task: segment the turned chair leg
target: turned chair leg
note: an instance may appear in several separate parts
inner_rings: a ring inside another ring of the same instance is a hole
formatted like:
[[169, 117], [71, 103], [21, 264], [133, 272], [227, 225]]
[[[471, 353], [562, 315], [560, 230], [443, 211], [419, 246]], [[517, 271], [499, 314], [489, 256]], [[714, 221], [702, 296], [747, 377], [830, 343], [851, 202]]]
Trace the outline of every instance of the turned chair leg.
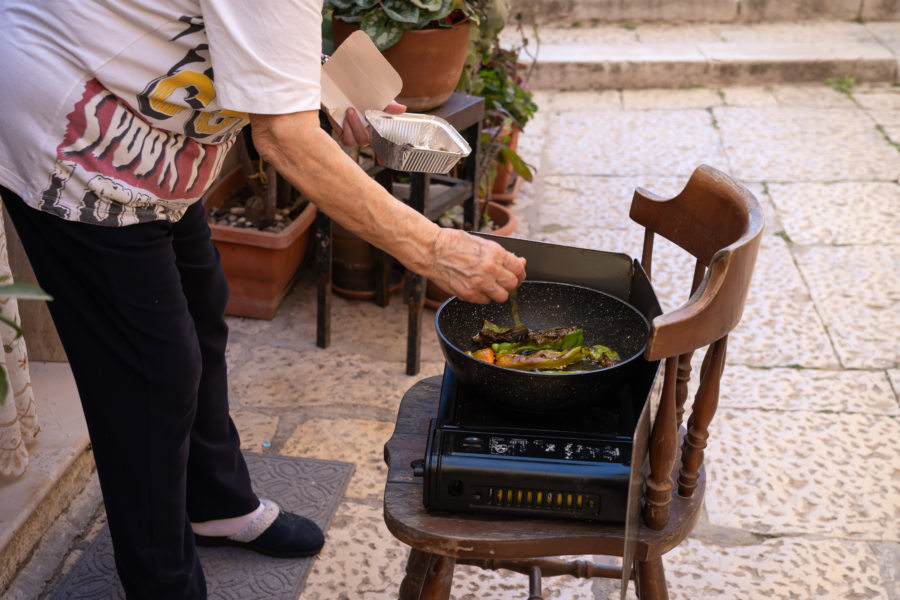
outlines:
[[640, 600], [668, 600], [668, 595], [662, 558], [658, 557], [649, 561], [635, 561], [634, 564], [636, 588], [637, 594]]
[[405, 577], [401, 583], [398, 596], [400, 600], [448, 600], [450, 596], [455, 560], [454, 558], [432, 554], [412, 549], [407, 562]]
[[662, 557], [646, 561], [638, 560], [634, 561], [635, 581], [635, 585], [637, 589], [637, 594], [640, 600], [669, 600], [669, 591], [666, 587], [666, 574], [662, 564]]

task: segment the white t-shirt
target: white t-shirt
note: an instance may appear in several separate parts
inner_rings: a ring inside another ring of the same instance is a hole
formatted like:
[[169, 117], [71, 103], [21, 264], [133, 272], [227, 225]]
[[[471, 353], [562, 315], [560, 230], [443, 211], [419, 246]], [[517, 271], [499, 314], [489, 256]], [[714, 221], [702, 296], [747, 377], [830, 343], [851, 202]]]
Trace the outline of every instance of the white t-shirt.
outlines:
[[0, 184], [18, 194], [31, 206], [69, 220], [115, 227], [154, 220], [178, 221], [188, 206], [198, 200], [219, 172], [223, 159], [251, 114], [281, 114], [320, 108], [321, 0], [82, 0], [78, 2], [63, 0], [0, 0]]

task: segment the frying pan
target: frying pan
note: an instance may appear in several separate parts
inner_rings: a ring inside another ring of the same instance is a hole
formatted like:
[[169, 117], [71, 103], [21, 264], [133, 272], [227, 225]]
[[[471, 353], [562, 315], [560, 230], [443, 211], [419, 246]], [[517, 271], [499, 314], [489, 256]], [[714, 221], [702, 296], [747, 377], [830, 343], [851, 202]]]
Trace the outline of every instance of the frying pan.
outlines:
[[618, 352], [623, 361], [611, 367], [583, 372], [540, 373], [501, 367], [475, 358], [465, 353], [478, 348], [471, 338], [481, 330], [484, 319], [502, 326], [513, 326], [509, 302], [482, 305], [465, 302], [453, 296], [438, 309], [435, 320], [440, 346], [449, 367], [457, 378], [461, 388], [489, 402], [495, 401], [517, 410], [531, 412], [548, 412], [580, 406], [601, 400], [604, 394], [614, 391], [627, 382], [633, 371], [633, 367], [646, 346], [649, 330], [649, 322], [635, 307], [611, 295], [582, 286], [542, 281], [526, 281], [518, 289], [518, 308], [522, 323], [532, 330], [572, 325], [584, 328], [585, 346], [603, 344]]

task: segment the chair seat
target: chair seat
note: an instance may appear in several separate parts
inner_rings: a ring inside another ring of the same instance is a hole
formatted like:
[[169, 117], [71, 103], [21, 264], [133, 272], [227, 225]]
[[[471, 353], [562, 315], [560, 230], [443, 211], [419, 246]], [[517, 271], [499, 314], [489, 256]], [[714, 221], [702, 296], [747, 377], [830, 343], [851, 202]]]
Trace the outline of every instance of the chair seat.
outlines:
[[[409, 463], [424, 457], [429, 423], [436, 413], [439, 399], [441, 378], [437, 376], [420, 381], [407, 392], [401, 403], [394, 433], [385, 446], [385, 457], [389, 470], [384, 499], [384, 516], [388, 528], [394, 536], [411, 547], [424, 552], [459, 558], [495, 559], [584, 554], [622, 555], [624, 544], [624, 525], [557, 519], [529, 519], [492, 514], [454, 513], [426, 510], [423, 503], [423, 486], [421, 477], [414, 477]], [[691, 498], [673, 497], [669, 522], [664, 531], [652, 531], [641, 526], [636, 539], [635, 559], [642, 560], [659, 556], [675, 547], [691, 530], [699, 517], [706, 477], [701, 473], [698, 487]]]

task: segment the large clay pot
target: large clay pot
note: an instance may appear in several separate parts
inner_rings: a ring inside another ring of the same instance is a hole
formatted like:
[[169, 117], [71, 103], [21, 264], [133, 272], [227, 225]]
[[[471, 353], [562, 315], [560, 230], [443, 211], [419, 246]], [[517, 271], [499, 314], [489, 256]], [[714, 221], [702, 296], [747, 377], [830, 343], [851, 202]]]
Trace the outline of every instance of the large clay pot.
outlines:
[[[242, 228], [210, 224], [211, 236], [220, 254], [222, 264], [229, 286], [229, 298], [225, 312], [230, 315], [271, 319], [294, 281], [309, 246], [310, 232], [316, 213], [316, 207], [311, 202], [285, 229], [278, 233], [267, 232], [249, 228]], [[247, 184], [242, 168], [236, 167], [212, 186], [202, 198], [207, 214], [214, 208], [223, 204]]]
[[[383, 51], [383, 55], [399, 74], [404, 84], [397, 101], [406, 105], [409, 112], [422, 112], [438, 107], [448, 99], [455, 89], [461, 76], [467, 53], [470, 24], [466, 22], [447, 28], [405, 31], [397, 43]], [[335, 19], [331, 22], [335, 47], [360, 27]]]

